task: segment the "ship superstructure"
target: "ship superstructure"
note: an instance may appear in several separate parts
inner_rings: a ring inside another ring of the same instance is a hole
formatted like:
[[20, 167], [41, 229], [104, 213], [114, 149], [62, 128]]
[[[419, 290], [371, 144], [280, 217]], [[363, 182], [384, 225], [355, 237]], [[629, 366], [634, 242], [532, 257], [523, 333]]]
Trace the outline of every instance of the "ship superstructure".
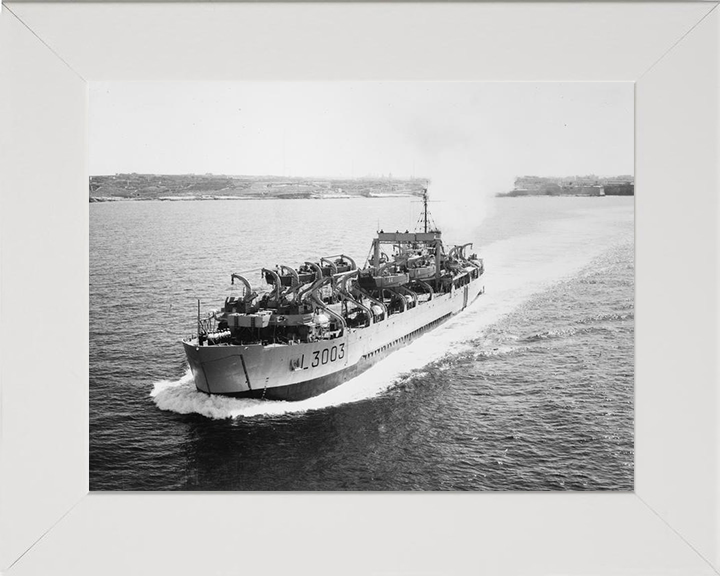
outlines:
[[324, 257], [317, 261], [307, 261], [296, 267], [284, 264], [261, 271], [269, 289], [262, 294], [254, 290], [247, 278], [238, 274], [231, 274], [231, 282], [240, 288], [240, 295], [227, 298], [222, 308], [198, 318], [198, 333], [182, 342], [198, 389], [206, 393], [279, 400], [300, 400], [320, 394], [345, 382], [368, 368], [385, 356], [462, 310], [482, 292], [483, 260], [468, 252], [472, 244], [456, 245], [446, 251], [439, 230], [430, 230], [426, 190], [423, 196], [423, 229], [418, 232], [379, 232], [373, 241], [367, 263], [360, 269], [351, 257], [343, 254]]

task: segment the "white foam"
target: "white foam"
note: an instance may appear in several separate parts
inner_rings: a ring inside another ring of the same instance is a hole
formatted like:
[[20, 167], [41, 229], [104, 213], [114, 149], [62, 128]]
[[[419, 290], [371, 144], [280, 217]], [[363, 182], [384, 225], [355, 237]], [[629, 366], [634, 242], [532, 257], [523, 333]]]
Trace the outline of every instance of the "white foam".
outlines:
[[[183, 414], [194, 413], [216, 419], [280, 415], [305, 412], [372, 398], [387, 390], [404, 374], [438, 360], [447, 354], [466, 351], [486, 329], [536, 294], [554, 283], [577, 273], [618, 239], [617, 231], [608, 226], [608, 213], [550, 224], [536, 233], [496, 242], [483, 248], [481, 252], [486, 264], [484, 281], [487, 291], [464, 311], [436, 329], [424, 335], [408, 346], [395, 352], [356, 378], [322, 395], [300, 402], [284, 402], [229, 398], [207, 395], [196, 390], [190, 372], [177, 381], [162, 381], [155, 384], [151, 395], [159, 408]], [[622, 218], [633, 218], [627, 211], [617, 215]], [[627, 227], [629, 238], [632, 233], [631, 227]]]

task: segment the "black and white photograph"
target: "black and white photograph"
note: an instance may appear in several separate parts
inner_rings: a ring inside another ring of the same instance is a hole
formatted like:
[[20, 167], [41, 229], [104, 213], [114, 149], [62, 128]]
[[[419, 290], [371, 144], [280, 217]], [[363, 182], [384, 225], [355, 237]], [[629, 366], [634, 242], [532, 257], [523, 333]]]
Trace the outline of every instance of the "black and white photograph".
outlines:
[[634, 241], [634, 82], [99, 82], [89, 83], [89, 255], [90, 491], [634, 491], [635, 274]]

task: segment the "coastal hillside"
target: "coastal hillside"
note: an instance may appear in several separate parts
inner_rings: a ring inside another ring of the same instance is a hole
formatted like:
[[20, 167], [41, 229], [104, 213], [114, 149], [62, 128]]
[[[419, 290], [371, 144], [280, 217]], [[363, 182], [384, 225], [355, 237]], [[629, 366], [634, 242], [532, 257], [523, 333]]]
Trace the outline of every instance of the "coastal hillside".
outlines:
[[516, 178], [513, 190], [505, 193], [500, 193], [496, 196], [503, 197], [534, 196], [634, 196], [634, 177], [627, 175], [608, 177], [600, 177], [593, 175], [587, 176], [553, 177], [524, 176]]
[[223, 199], [294, 199], [411, 196], [420, 195], [428, 180], [419, 178], [406, 180], [393, 178], [373, 177], [350, 179], [297, 178], [268, 176], [234, 176], [205, 174], [169, 175], [133, 174], [122, 174], [91, 176], [89, 183], [89, 202], [125, 200], [200, 200]]

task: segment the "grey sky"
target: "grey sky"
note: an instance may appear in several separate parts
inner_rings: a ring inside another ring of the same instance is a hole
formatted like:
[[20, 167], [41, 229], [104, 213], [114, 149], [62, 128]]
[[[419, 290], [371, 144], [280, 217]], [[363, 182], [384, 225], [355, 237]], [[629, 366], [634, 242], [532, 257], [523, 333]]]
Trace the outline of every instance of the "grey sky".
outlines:
[[346, 82], [150, 83], [117, 83], [92, 83], [90, 90], [90, 174], [111, 174], [121, 172], [156, 173], [198, 173], [344, 177], [369, 175], [424, 176], [435, 180], [469, 180], [489, 193], [510, 189], [515, 175], [633, 174], [633, 83], [350, 83]]

